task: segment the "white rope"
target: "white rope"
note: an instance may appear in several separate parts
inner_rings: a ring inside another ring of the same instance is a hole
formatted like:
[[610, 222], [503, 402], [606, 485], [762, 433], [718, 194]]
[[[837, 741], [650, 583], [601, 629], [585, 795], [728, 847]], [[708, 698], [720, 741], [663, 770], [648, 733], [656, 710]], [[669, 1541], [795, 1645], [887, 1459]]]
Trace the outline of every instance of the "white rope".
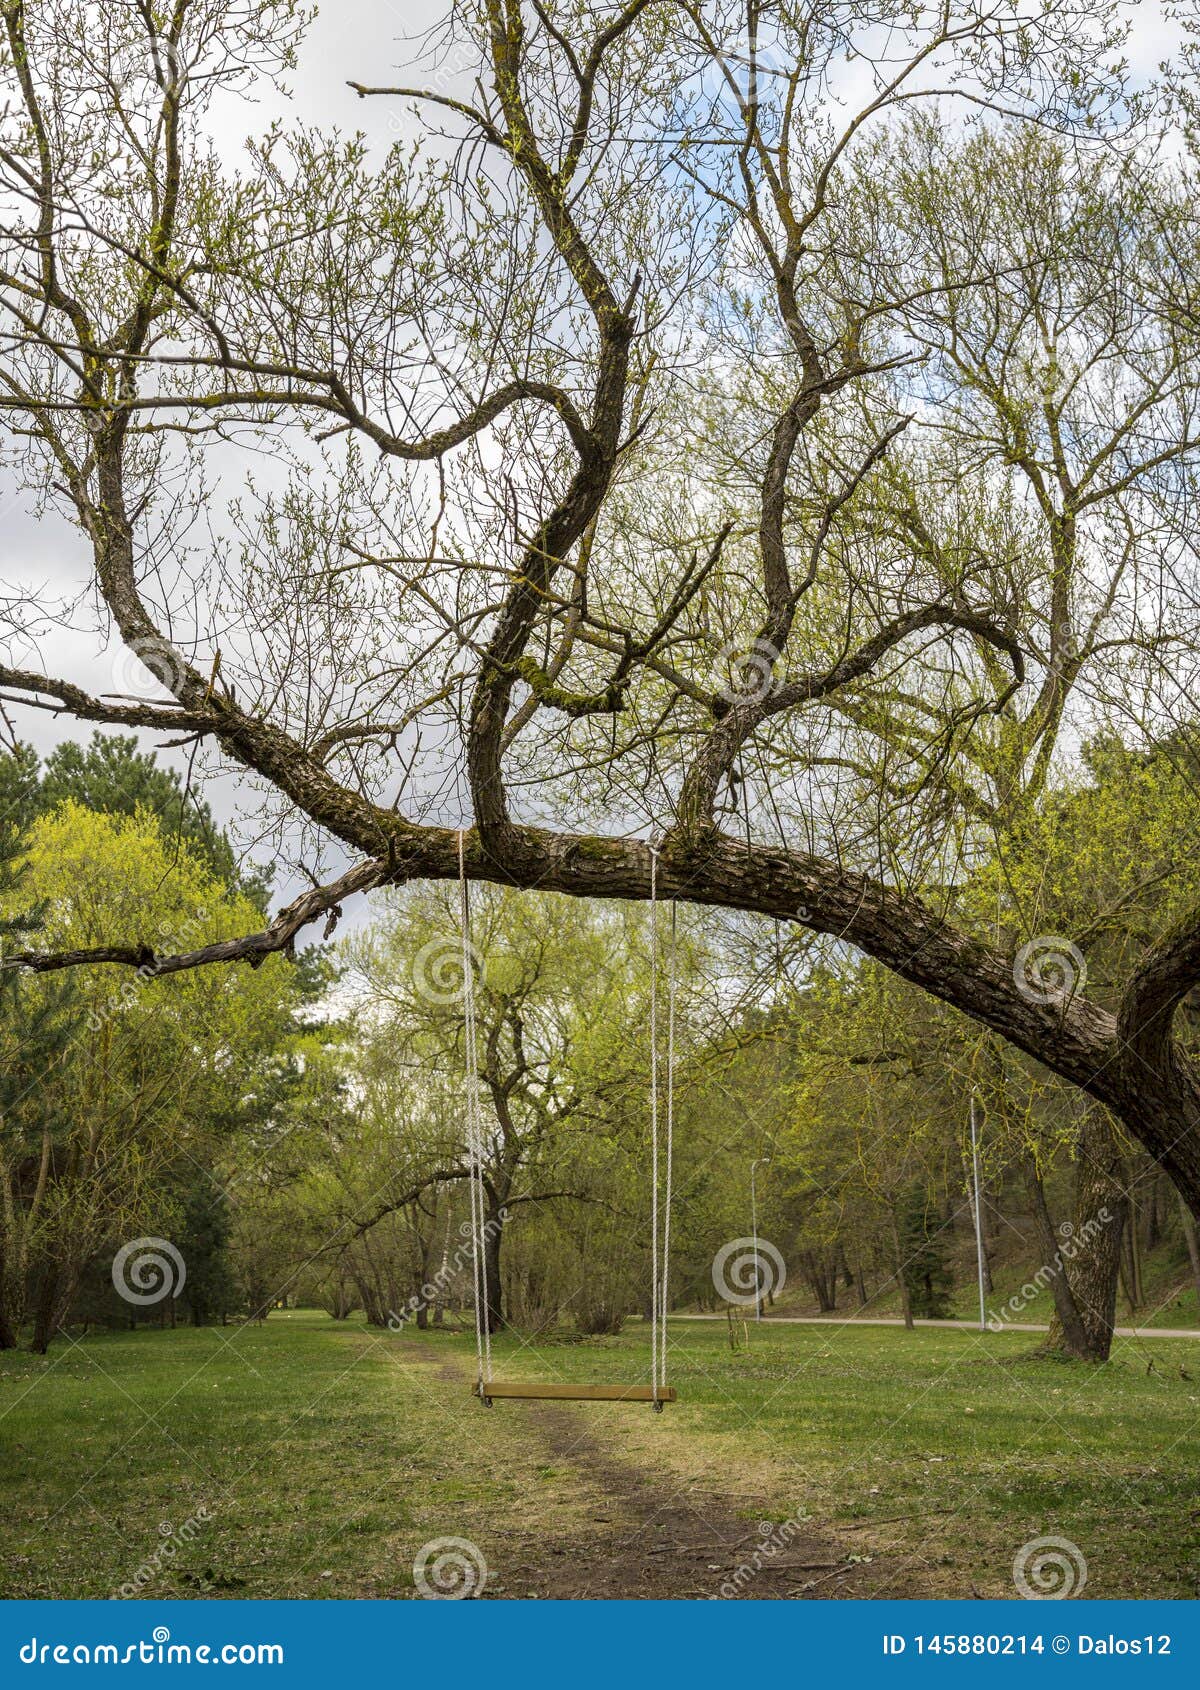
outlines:
[[651, 935], [650, 1051], [650, 1108], [652, 1177], [651, 1220], [652, 1254], [651, 1340], [652, 1346], [651, 1381], [655, 1405], [659, 1400], [659, 1329], [661, 1313], [659, 1275], [659, 1205], [658, 1055], [657, 1005], [658, 995], [658, 941], [657, 854], [651, 845], [650, 921]]
[[659, 1331], [661, 1355], [660, 1384], [665, 1389], [667, 1380], [668, 1275], [670, 1258], [673, 1170], [673, 1154], [677, 977], [676, 961], [677, 943], [677, 909], [673, 899], [671, 907], [668, 989], [668, 1015], [665, 1178], [661, 1287], [662, 1309]]
[[[651, 974], [650, 1019], [651, 1072], [650, 1095], [652, 1182], [651, 1221], [652, 1245], [652, 1352], [651, 1379], [656, 1407], [667, 1382], [667, 1327], [669, 1296], [669, 1267], [673, 1172], [674, 1095], [677, 983], [676, 952], [677, 929], [676, 906], [672, 900], [668, 970], [668, 992], [665, 1133], [665, 1156], [660, 1157], [658, 1004], [660, 965], [658, 910], [658, 856], [651, 846]], [[663, 1186], [662, 1223], [660, 1230], [660, 1182]], [[660, 1164], [665, 1164], [665, 1182], [660, 1173]]]
[[467, 1089], [467, 1130], [472, 1239], [473, 1284], [479, 1395], [486, 1396], [486, 1383], [491, 1381], [490, 1311], [486, 1251], [486, 1206], [483, 1176], [484, 1156], [484, 1133], [478, 1082], [478, 1058], [474, 992], [473, 951], [470, 938], [470, 900], [465, 868], [465, 834], [460, 828], [458, 839], [460, 909], [463, 979], [464, 1036]]

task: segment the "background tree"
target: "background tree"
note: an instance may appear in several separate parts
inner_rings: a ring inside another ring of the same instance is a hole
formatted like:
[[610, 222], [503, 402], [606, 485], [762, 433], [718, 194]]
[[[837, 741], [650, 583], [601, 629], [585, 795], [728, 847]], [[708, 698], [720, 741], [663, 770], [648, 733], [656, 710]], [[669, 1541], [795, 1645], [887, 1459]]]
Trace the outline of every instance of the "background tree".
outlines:
[[[1200, 916], [1144, 936], [1110, 1000], [1021, 989], [1016, 935], [980, 920], [963, 887], [1018, 797], [1035, 805], [1056, 746], [1079, 736], [1091, 701], [1108, 697], [1144, 737], [1180, 715], [1155, 666], [1194, 645], [1195, 587], [1188, 517], [1195, 448], [1194, 206], [1170, 134], [1116, 133], [1128, 92], [1111, 70], [1123, 27], [1116, 8], [1046, 0], [1029, 16], [1003, 5], [912, 11], [749, 1], [451, 7], [446, 29], [479, 74], [423, 98], [430, 152], [396, 148], [376, 169], [360, 141], [280, 128], [256, 143], [247, 172], [224, 175], [206, 140], [217, 93], [279, 76], [300, 29], [291, 5], [187, 0], [166, 18], [123, 9], [98, 35], [78, 0], [5, 10], [4, 396], [19, 474], [87, 538], [91, 595], [158, 688], [131, 704], [14, 659], [0, 670], [8, 698], [110, 727], [187, 735], [273, 792], [306, 868], [337, 867], [267, 924], [160, 960], [159, 974], [289, 950], [301, 928], [371, 886], [456, 875], [461, 847], [470, 878], [628, 901], [661, 894], [774, 918], [852, 946], [1002, 1037], [1120, 1119], [1200, 1213], [1200, 1079], [1175, 1018], [1200, 969]], [[292, 464], [287, 486], [243, 487], [229, 514], [242, 544], [197, 539], [211, 493], [203, 472], [233, 434]], [[44, 602], [17, 594], [7, 606], [14, 653], [47, 618]], [[137, 969], [146, 938], [92, 944], [91, 956]], [[80, 960], [65, 950], [29, 952], [24, 963], [47, 972]], [[828, 96], [852, 77], [861, 97], [835, 120]], [[1166, 647], [1137, 607], [1168, 605]], [[978, 142], [954, 126], [962, 109], [980, 118]]]
[[[26, 1262], [35, 1349], [44, 1350], [70, 1310], [88, 1267], [102, 1252], [143, 1234], [169, 1236], [186, 1217], [181, 1193], [207, 1177], [222, 1140], [239, 1116], [239, 1099], [252, 1097], [290, 1033], [301, 978], [280, 963], [240, 978], [196, 977], [182, 994], [156, 977], [151, 952], [141, 974], [134, 977], [95, 967], [75, 978], [75, 1018], [56, 1064], [38, 1068], [31, 1090], [40, 1116], [40, 1148], [10, 1139], [5, 1152], [5, 1260]], [[45, 931], [67, 945], [86, 945], [101, 928], [152, 933], [164, 949], [186, 934], [213, 938], [245, 922], [250, 905], [242, 895], [228, 891], [185, 846], [168, 846], [151, 816], [106, 817], [68, 801], [33, 824], [24, 847], [28, 886], [41, 894]], [[19, 1136], [29, 1132], [17, 1109], [5, 1115]], [[41, 982], [31, 989], [52, 1001]]]

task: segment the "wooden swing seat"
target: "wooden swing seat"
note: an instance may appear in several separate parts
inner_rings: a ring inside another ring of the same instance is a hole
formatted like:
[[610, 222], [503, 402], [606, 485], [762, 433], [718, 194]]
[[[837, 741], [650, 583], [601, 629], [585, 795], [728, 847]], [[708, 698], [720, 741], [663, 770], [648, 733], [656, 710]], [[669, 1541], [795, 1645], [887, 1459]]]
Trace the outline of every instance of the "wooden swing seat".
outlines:
[[562, 1400], [663, 1403], [676, 1401], [676, 1390], [670, 1387], [660, 1387], [656, 1392], [653, 1386], [644, 1384], [579, 1384], [567, 1382], [542, 1383], [518, 1381], [490, 1381], [484, 1386], [472, 1386], [472, 1394], [480, 1396], [485, 1403], [499, 1399]]

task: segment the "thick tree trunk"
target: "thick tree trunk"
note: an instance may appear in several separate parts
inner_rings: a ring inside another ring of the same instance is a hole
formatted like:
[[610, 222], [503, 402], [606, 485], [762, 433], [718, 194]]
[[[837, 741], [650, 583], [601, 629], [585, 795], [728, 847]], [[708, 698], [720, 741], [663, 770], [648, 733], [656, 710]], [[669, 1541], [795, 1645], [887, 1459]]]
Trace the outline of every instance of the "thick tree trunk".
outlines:
[[490, 1208], [486, 1218], [484, 1247], [487, 1278], [487, 1319], [488, 1331], [494, 1334], [500, 1331], [504, 1323], [504, 1300], [501, 1273], [502, 1267], [503, 1203]]
[[[1195, 1215], [1200, 1218], [1200, 1068], [1172, 1041], [1171, 1016], [1180, 997], [1200, 976], [1200, 924], [1167, 936], [1131, 985], [1117, 1016], [1082, 993], [1040, 995], [1018, 989], [1012, 955], [955, 926], [920, 898], [802, 850], [749, 844], [720, 832], [687, 805], [653, 857], [645, 841], [550, 831], [508, 819], [500, 774], [499, 743], [513, 671], [496, 653], [515, 632], [510, 627], [500, 639], [472, 707], [471, 785], [479, 824], [468, 831], [413, 825], [344, 786], [274, 724], [257, 720], [225, 695], [211, 699], [202, 675], [190, 673], [176, 694], [231, 754], [272, 782], [314, 820], [366, 857], [331, 886], [306, 892], [263, 932], [155, 960], [155, 975], [283, 951], [303, 926], [359, 891], [421, 879], [458, 880], [461, 862], [469, 879], [578, 897], [644, 901], [655, 877], [659, 898], [761, 914], [848, 942], [905, 979], [996, 1033], [1111, 1110], [1173, 1179]], [[127, 641], [153, 634], [135, 590], [127, 542], [120, 561], [105, 561], [106, 594]], [[21, 955], [26, 965], [41, 973], [96, 960], [143, 967], [148, 943], [138, 943], [72, 952]], [[119, 472], [105, 467], [105, 489], [120, 500]]]
[[1077, 1145], [1075, 1218], [1072, 1232], [1060, 1247], [1066, 1276], [1082, 1332], [1068, 1336], [1064, 1327], [1056, 1331], [1053, 1325], [1044, 1349], [1057, 1350], [1097, 1364], [1108, 1360], [1111, 1349], [1124, 1233], [1129, 1213], [1124, 1167], [1113, 1126], [1103, 1109], [1087, 1106], [1082, 1110]]
[[1112, 1128], [1102, 1109], [1088, 1109], [1079, 1143], [1079, 1167], [1076, 1207], [1076, 1239], [1082, 1239], [1081, 1253], [1070, 1265], [1072, 1289], [1083, 1319], [1091, 1360], [1106, 1361], [1111, 1348], [1122, 1237], [1128, 1218], [1128, 1203], [1120, 1154]]
[[904, 1270], [905, 1266], [897, 1216], [894, 1210], [890, 1214], [891, 1233], [893, 1245], [893, 1262], [895, 1277], [900, 1291], [904, 1324], [907, 1330], [915, 1330], [909, 1284]]
[[47, 1266], [42, 1278], [35, 1303], [33, 1330], [30, 1347], [35, 1354], [46, 1354], [61, 1321], [67, 1312], [73, 1295], [77, 1276], [71, 1269], [55, 1264]]
[[1049, 1284], [1055, 1308], [1055, 1316], [1045, 1347], [1048, 1351], [1061, 1350], [1079, 1359], [1087, 1358], [1087, 1337], [1083, 1320], [1062, 1262], [1060, 1242], [1048, 1209], [1043, 1182], [1034, 1160], [1030, 1157], [1026, 1167], [1026, 1181], [1031, 1203], [1042, 1268], [1050, 1273]]

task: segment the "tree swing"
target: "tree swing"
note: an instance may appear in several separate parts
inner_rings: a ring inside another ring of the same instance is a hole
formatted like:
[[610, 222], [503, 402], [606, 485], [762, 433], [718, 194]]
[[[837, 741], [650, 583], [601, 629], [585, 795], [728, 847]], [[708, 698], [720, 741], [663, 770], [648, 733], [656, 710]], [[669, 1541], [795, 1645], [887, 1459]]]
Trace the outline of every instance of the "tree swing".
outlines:
[[477, 1350], [477, 1380], [471, 1391], [489, 1408], [496, 1399], [566, 1400], [651, 1403], [656, 1413], [677, 1397], [666, 1381], [668, 1282], [672, 1189], [674, 1105], [674, 1056], [676, 1005], [676, 907], [672, 901], [668, 966], [666, 1089], [663, 1198], [660, 1227], [660, 1165], [658, 1041], [659, 953], [657, 877], [657, 854], [651, 846], [650, 908], [651, 912], [650, 1084], [652, 1267], [652, 1355], [650, 1384], [588, 1384], [499, 1381], [492, 1377], [485, 1225], [483, 1112], [479, 1089], [469, 889], [465, 868], [464, 830], [459, 830], [458, 851], [467, 1099], [467, 1128], [471, 1217], [474, 1303]]

